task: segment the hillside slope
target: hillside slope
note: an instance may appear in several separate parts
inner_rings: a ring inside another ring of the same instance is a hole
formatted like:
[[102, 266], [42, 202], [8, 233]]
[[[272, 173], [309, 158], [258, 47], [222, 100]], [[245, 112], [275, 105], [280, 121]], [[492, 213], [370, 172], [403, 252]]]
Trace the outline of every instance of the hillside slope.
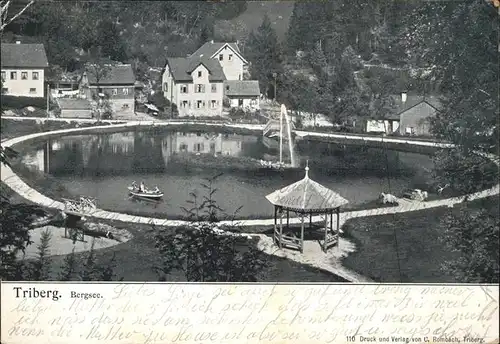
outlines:
[[216, 23], [214, 32], [222, 36], [234, 36], [234, 38], [241, 41], [245, 41], [245, 39], [249, 33], [257, 28], [261, 25], [264, 15], [267, 14], [281, 42], [285, 39], [294, 5], [294, 1], [248, 1], [246, 11], [236, 18], [229, 20], [221, 20]]

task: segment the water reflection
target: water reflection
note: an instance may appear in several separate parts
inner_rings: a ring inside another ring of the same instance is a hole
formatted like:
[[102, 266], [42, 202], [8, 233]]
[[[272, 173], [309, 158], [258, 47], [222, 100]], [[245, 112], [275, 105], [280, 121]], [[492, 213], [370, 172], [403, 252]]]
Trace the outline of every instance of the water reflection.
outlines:
[[69, 175], [84, 176], [120, 175], [132, 173], [164, 173], [171, 159], [175, 154], [188, 154], [221, 156], [253, 156], [259, 143], [259, 137], [233, 134], [206, 133], [166, 132], [161, 133], [141, 132], [124, 132], [111, 134], [68, 136], [50, 140], [44, 146], [28, 152], [23, 156], [23, 163], [32, 166], [41, 171], [57, 176], [65, 176]]

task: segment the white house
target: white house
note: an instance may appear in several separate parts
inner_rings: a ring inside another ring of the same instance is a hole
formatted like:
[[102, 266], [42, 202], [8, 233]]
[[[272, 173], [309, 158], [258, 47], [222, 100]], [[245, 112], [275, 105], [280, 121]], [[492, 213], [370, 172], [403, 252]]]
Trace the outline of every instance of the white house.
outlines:
[[244, 107], [250, 109], [258, 109], [260, 92], [257, 81], [244, 80], [248, 74], [248, 62], [242, 55], [236, 43], [219, 42], [209, 41], [192, 54], [184, 58], [167, 58], [167, 62], [162, 75], [162, 89], [165, 98], [177, 105], [179, 116], [222, 116], [224, 96], [229, 98], [231, 107]]
[[190, 57], [186, 58], [168, 58], [162, 77], [162, 89], [165, 98], [171, 102], [177, 105], [179, 116], [221, 116], [223, 105], [223, 82], [225, 78], [223, 71], [219, 63], [215, 60], [204, 57]]
[[226, 80], [243, 80], [248, 71], [248, 62], [241, 53], [238, 46], [238, 42], [215, 42], [212, 40], [203, 45], [190, 56], [193, 57], [198, 57], [202, 56], [217, 60], [222, 67]]
[[1, 66], [2, 94], [11, 96], [26, 97], [43, 98], [45, 94], [45, 72], [48, 67], [48, 63], [45, 50], [43, 44], [22, 44], [19, 40], [15, 44], [1, 43]]

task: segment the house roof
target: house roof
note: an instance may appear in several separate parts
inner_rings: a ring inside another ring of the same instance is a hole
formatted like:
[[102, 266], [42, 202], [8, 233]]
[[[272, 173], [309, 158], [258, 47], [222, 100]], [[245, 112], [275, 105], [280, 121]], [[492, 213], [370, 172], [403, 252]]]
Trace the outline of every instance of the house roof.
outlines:
[[347, 204], [347, 200], [335, 192], [314, 181], [308, 177], [308, 167], [306, 167], [306, 176], [301, 180], [274, 192], [265, 197], [274, 205], [279, 206], [291, 210], [310, 212], [321, 211], [334, 209]]
[[202, 55], [211, 58], [223, 48], [227, 46], [231, 49], [247, 64], [247, 60], [241, 55], [241, 52], [236, 42], [217, 42], [209, 41], [204, 44], [190, 56], [198, 56]]
[[224, 82], [225, 91], [225, 95], [230, 96], [259, 96], [260, 94], [259, 82], [256, 80], [228, 80]]
[[[99, 82], [100, 85], [134, 85], [136, 80], [131, 64], [120, 64], [118, 65], [109, 65], [110, 69], [106, 76], [102, 78]], [[91, 73], [87, 73], [89, 84], [94, 85], [96, 84], [96, 79], [94, 74], [90, 72]]]
[[[441, 108], [441, 102], [437, 96], [406, 95], [408, 96], [405, 102], [402, 102], [402, 95], [391, 95], [391, 101], [394, 111], [389, 114], [385, 114], [385, 119], [399, 119], [401, 114], [423, 102], [427, 103], [429, 105], [437, 110]], [[369, 105], [373, 109], [374, 104], [373, 103]]]
[[91, 110], [91, 105], [90, 101], [84, 99], [66, 98], [58, 98], [57, 101], [61, 110]]
[[393, 95], [394, 102], [396, 107], [395, 113], [398, 115], [423, 102], [425, 102], [431, 106], [437, 109], [441, 108], [441, 103], [438, 97], [434, 96], [407, 95], [407, 100], [403, 103], [400, 95]]
[[193, 80], [191, 74], [191, 72], [195, 69], [201, 64], [205, 66], [209, 72], [209, 81], [225, 81], [225, 76], [221, 66], [216, 60], [205, 57], [192, 57], [184, 58], [186, 57], [168, 58], [167, 60], [167, 64], [170, 68], [172, 74], [175, 81], [183, 81], [192, 82]]
[[44, 46], [43, 44], [19, 44], [1, 43], [1, 67], [9, 67], [42, 68], [48, 67], [48, 62]]

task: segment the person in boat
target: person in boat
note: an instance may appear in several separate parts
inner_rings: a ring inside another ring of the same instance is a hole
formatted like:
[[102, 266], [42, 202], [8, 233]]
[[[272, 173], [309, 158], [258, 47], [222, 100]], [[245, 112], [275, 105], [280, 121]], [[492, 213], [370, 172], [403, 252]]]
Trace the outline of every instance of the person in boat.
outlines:
[[141, 192], [145, 192], [146, 190], [146, 188], [144, 182], [142, 181], [140, 185], [139, 191]]
[[158, 187], [156, 185], [155, 188], [153, 191], [155, 193], [160, 193], [160, 191]]
[[131, 185], [134, 191], [137, 190], [138, 190], [139, 187], [138, 186], [136, 182], [134, 180]]

